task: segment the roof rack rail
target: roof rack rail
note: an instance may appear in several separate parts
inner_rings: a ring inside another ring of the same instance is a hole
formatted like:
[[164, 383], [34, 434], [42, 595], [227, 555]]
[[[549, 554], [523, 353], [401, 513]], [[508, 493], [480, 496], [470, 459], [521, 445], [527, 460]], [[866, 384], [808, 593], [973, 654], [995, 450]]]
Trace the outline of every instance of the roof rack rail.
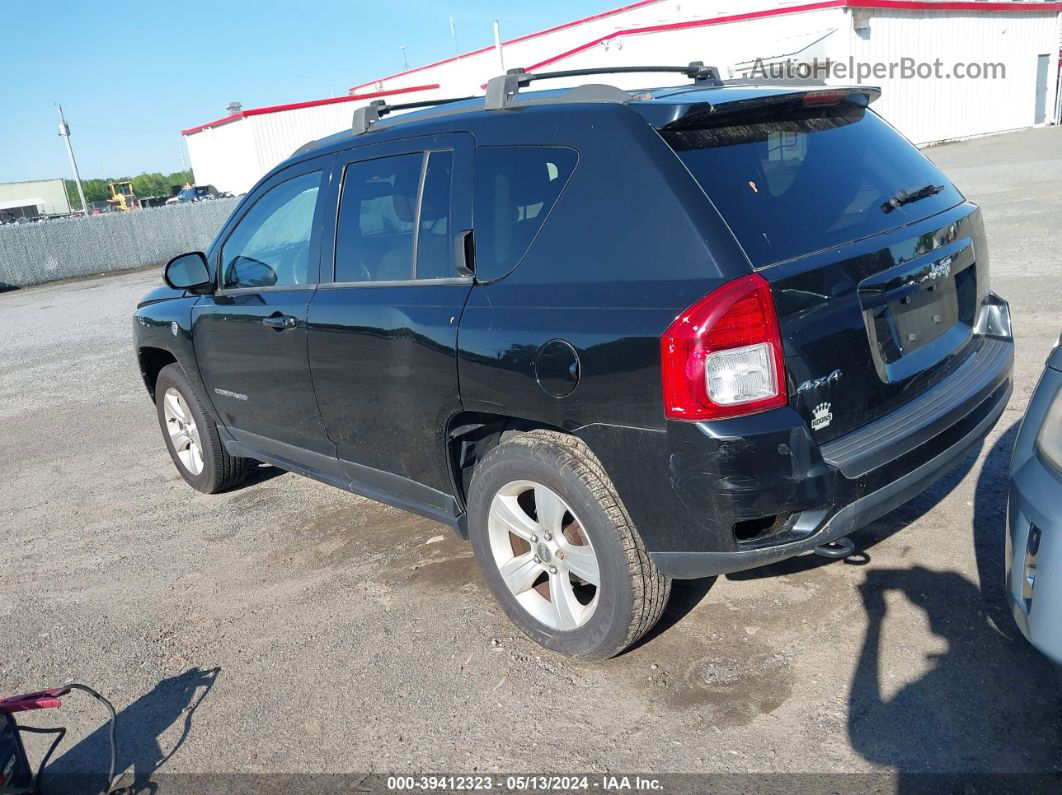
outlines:
[[[635, 66], [594, 68], [536, 73], [517, 68], [509, 70], [506, 74], [491, 79], [487, 84], [484, 106], [485, 110], [498, 110], [509, 106], [514, 95], [522, 88], [537, 80], [606, 74], [657, 72], [683, 74], [700, 84], [717, 86], [723, 85], [716, 67], [706, 66], [699, 60], [684, 66]], [[475, 96], [427, 100], [391, 105], [380, 98], [354, 110], [352, 121], [352, 131], [354, 135], [364, 134], [385, 116], [395, 111], [407, 110], [445, 105], [479, 98]], [[573, 88], [567, 102], [627, 102], [630, 98], [628, 94], [613, 86], [589, 84]]]
[[367, 105], [354, 110], [352, 122], [352, 130], [354, 135], [360, 135], [368, 132], [372, 125], [391, 112], [419, 108], [429, 107], [463, 101], [476, 98], [472, 96], [448, 98], [433, 100], [427, 100], [393, 105], [389, 105], [383, 100], [374, 100]]
[[591, 68], [538, 73], [525, 71], [520, 68], [509, 69], [506, 74], [489, 79], [486, 89], [485, 110], [500, 110], [510, 106], [512, 97], [516, 95], [521, 87], [525, 87], [535, 80], [553, 79], [604, 74], [635, 73], [674, 73], [686, 75], [697, 83], [712, 85], [722, 85], [718, 69], [713, 66], [706, 66], [700, 61], [694, 61], [685, 66], [634, 66]]

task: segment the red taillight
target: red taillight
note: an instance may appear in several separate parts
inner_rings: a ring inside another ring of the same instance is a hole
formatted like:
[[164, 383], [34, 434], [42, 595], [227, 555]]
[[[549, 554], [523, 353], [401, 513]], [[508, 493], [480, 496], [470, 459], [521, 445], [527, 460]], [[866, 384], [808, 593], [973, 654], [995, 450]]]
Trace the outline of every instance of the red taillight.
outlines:
[[754, 413], [786, 405], [787, 399], [782, 344], [770, 286], [761, 275], [751, 274], [723, 285], [683, 312], [661, 337], [662, 379], [665, 415], [670, 419], [696, 420], [719, 419]]

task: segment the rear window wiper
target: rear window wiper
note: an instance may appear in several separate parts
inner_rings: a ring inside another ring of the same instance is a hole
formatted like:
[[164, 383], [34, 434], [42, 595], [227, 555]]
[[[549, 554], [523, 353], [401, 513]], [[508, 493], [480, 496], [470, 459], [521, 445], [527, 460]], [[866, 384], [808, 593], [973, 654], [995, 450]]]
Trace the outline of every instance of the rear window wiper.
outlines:
[[901, 190], [896, 193], [881, 205], [882, 212], [888, 213], [904, 205], [923, 199], [941, 192], [945, 188], [941, 185], [928, 184], [914, 191]]

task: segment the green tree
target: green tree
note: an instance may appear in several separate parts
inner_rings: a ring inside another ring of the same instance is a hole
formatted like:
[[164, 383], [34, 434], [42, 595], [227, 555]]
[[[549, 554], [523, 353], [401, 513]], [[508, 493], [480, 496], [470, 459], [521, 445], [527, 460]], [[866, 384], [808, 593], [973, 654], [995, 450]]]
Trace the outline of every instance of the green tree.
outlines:
[[171, 173], [166, 178], [166, 193], [168, 194], [171, 186], [178, 185], [183, 187], [186, 184], [196, 184], [192, 170], [184, 170]]
[[83, 182], [86, 199], [90, 203], [98, 201], [104, 201], [110, 197], [110, 191], [108, 185], [108, 181], [103, 179], [90, 179]]
[[168, 195], [169, 191], [165, 176], [157, 172], [152, 173], [143, 173], [132, 179], [132, 185], [133, 191], [136, 196], [141, 198], [164, 195]]
[[78, 210], [82, 209], [80, 199], [76, 187], [76, 183], [72, 180], [64, 180], [66, 190], [70, 207], [73, 210]]
[[[90, 179], [81, 181], [87, 202], [103, 201], [109, 198], [109, 190], [107, 180], [99, 179]], [[72, 180], [65, 180], [68, 195], [72, 209], [81, 209], [80, 202], [77, 192], [76, 183]]]

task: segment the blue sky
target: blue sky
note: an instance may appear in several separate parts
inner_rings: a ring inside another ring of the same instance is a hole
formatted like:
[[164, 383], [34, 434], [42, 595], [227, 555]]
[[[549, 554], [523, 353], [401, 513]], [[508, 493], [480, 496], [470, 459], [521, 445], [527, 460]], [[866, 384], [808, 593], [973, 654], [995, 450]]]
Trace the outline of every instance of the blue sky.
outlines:
[[57, 102], [64, 106], [83, 179], [158, 171], [166, 173], [183, 168], [178, 131], [225, 115], [225, 106], [235, 99], [250, 107], [345, 95], [349, 86], [401, 70], [403, 44], [412, 67], [455, 54], [448, 18], [454, 17], [461, 52], [492, 43], [491, 20], [500, 19], [503, 38], [510, 38], [621, 5], [623, 0], [537, 0], [533, 3], [407, 0], [304, 0], [181, 0], [177, 2], [101, 3], [66, 0], [32, 3], [7, 1], [0, 15], [0, 182], [71, 176], [65, 149], [58, 135]]

